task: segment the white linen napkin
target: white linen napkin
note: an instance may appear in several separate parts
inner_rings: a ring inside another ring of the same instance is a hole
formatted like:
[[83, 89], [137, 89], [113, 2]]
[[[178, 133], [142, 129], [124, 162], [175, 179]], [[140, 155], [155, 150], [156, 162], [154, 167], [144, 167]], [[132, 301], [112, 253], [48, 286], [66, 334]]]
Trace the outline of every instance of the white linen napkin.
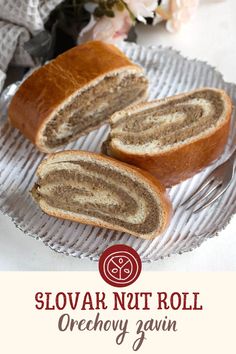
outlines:
[[30, 39], [30, 37], [36, 34], [44, 29], [44, 23], [47, 19], [50, 13], [62, 0], [0, 0], [0, 92], [2, 88], [6, 77], [6, 71], [10, 63], [16, 65], [33, 67], [35, 63], [33, 59], [23, 48], [23, 44]]

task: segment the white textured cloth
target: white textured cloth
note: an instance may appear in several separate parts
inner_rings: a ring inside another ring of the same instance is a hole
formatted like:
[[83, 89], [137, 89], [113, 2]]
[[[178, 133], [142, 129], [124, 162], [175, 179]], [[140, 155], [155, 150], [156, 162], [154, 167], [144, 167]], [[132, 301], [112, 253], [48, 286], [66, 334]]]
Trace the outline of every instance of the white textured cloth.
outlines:
[[28, 41], [32, 35], [36, 34], [44, 29], [44, 23], [47, 19], [50, 13], [62, 0], [0, 0], [0, 92], [2, 90], [6, 75], [5, 73], [10, 63], [23, 66], [34, 66], [34, 62], [30, 55], [24, 50], [23, 46], [24, 42]]

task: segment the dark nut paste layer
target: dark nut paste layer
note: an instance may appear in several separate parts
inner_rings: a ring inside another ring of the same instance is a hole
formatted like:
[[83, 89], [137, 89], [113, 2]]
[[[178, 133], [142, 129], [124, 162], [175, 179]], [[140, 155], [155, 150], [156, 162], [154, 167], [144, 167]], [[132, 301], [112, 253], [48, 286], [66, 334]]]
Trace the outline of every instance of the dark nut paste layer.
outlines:
[[205, 89], [181, 98], [168, 99], [168, 103], [163, 103], [153, 108], [148, 108], [141, 112], [123, 116], [117, 122], [112, 124], [112, 130], [110, 138], [118, 138], [124, 145], [144, 145], [154, 142], [156, 146], [160, 147], [177, 143], [196, 136], [200, 134], [215, 125], [223, 113], [224, 107], [224, 103], [219, 92]]
[[47, 124], [44, 134], [45, 144], [50, 148], [54, 148], [75, 139], [76, 137], [86, 133], [102, 124], [108, 120], [110, 115], [136, 101], [138, 98], [143, 96], [147, 87], [147, 81], [145, 77], [141, 75], [136, 75], [131, 73], [124, 75], [115, 75], [107, 77], [94, 86], [86, 90], [77, 96], [57, 113], [53, 119]]
[[68, 161], [57, 163], [55, 168], [47, 173], [44, 177], [39, 179], [32, 192], [35, 199], [46, 201], [49, 206], [65, 211], [71, 212], [86, 216], [95, 218], [127, 229], [131, 231], [147, 234], [157, 230], [161, 219], [161, 210], [157, 200], [148, 187], [141, 183], [137, 180], [113, 168], [110, 168], [102, 164], [82, 160], [78, 161]]

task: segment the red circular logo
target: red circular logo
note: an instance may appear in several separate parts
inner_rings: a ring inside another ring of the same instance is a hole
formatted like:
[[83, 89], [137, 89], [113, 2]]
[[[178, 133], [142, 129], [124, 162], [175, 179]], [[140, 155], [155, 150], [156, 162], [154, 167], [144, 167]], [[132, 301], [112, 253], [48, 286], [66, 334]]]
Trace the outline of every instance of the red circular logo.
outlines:
[[141, 272], [142, 266], [141, 260], [139, 254], [132, 248], [126, 245], [120, 244], [109, 247], [104, 251], [99, 260], [99, 271], [103, 279], [109, 284], [116, 287], [125, 287], [135, 282], [139, 276]]

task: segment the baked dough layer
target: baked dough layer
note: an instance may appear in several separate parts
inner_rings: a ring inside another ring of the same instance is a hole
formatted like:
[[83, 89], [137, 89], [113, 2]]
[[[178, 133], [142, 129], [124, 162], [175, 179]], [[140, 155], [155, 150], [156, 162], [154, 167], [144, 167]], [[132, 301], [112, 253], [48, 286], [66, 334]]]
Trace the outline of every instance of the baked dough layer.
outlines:
[[98, 41], [92, 41], [72, 48], [32, 73], [20, 86], [10, 104], [8, 114], [11, 125], [20, 130], [23, 135], [30, 140], [43, 152], [50, 152], [98, 127], [108, 120], [109, 116], [118, 109], [123, 109], [132, 103], [144, 100], [148, 85], [143, 69], [132, 62], [115, 46]]
[[92, 130], [97, 128], [102, 124], [106, 122], [113, 113], [135, 102], [145, 95], [147, 82], [145, 78], [134, 73], [125, 73], [121, 75], [116, 74], [108, 76], [101, 81], [76, 96], [55, 114], [55, 115], [47, 124], [43, 133], [45, 146], [47, 146], [50, 150], [56, 148]]
[[146, 175], [127, 165], [94, 153], [75, 151], [67, 151], [52, 155], [39, 166], [38, 173], [38, 180], [33, 189], [32, 193], [34, 198], [46, 213], [60, 217], [123, 231], [145, 238], [153, 238], [165, 229], [169, 218], [170, 210], [170, 206], [163, 187], [150, 176]]
[[154, 107], [146, 105], [145, 109], [132, 113], [128, 112], [124, 113], [120, 119], [111, 119], [111, 127], [112, 125], [111, 138], [120, 146], [124, 146], [127, 150], [136, 152], [141, 151], [142, 153], [164, 151], [198, 136], [205, 133], [210, 129], [215, 127], [220, 121], [223, 116], [225, 108], [223, 99], [220, 92], [208, 89], [198, 91], [180, 98], [170, 98], [167, 103], [165, 100]]
[[103, 145], [103, 152], [120, 160], [137, 166], [149, 172], [155, 176], [165, 185], [169, 187], [191, 177], [220, 156], [224, 149], [228, 137], [232, 107], [231, 98], [222, 90], [211, 88], [204, 88], [188, 93], [182, 94], [164, 99], [138, 104], [113, 114], [110, 120], [111, 130], [107, 140]]

